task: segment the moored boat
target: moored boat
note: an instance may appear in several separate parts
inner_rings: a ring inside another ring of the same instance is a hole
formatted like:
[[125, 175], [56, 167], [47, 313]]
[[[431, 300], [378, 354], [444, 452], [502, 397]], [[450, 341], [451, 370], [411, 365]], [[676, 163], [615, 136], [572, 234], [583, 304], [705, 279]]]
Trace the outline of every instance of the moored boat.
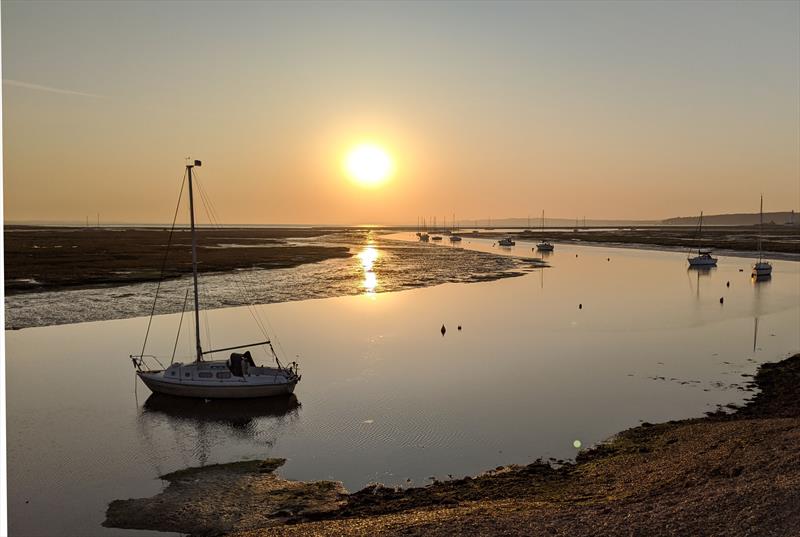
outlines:
[[[692, 257], [687, 257], [690, 268], [705, 268], [716, 267], [717, 263], [717, 258], [712, 257], [710, 249], [704, 248], [698, 248], [697, 255]], [[698, 242], [702, 234], [702, 225], [703, 213], [701, 210], [698, 225]]]
[[[554, 246], [551, 242], [546, 239], [542, 239], [538, 244], [537, 242], [536, 248], [538, 251], [547, 252], [551, 252], [554, 250]], [[544, 213], [544, 209], [542, 212], [541, 227], [541, 231], [543, 235], [544, 232], [545, 222]]]
[[[170, 365], [165, 368], [155, 356], [145, 354], [150, 325], [153, 318], [151, 314], [141, 354], [130, 356], [138, 377], [154, 393], [185, 397], [213, 399], [257, 398], [291, 394], [301, 378], [296, 361], [285, 366], [281, 364], [277, 354], [261, 323], [257, 322], [265, 337], [263, 341], [211, 350], [203, 350], [200, 334], [201, 329], [197, 265], [197, 233], [195, 225], [193, 190], [193, 169], [202, 165], [198, 159], [187, 165], [188, 187], [192, 245], [192, 267], [194, 298], [195, 353], [194, 361], [186, 363], [174, 361], [174, 352]], [[263, 346], [275, 359], [276, 366], [257, 366], [249, 350], [243, 353], [232, 352], [228, 360], [206, 360], [205, 356], [236, 350]], [[168, 247], [176, 224], [174, 219]], [[150, 360], [155, 362], [161, 367], [155, 367]], [[155, 301], [159, 297], [157, 288]]]
[[763, 214], [763, 196], [762, 194], [760, 205], [760, 217], [759, 221], [758, 244], [759, 257], [757, 262], [753, 265], [752, 272], [752, 276], [757, 280], [761, 280], [771, 278], [772, 264], [763, 259], [762, 242]]

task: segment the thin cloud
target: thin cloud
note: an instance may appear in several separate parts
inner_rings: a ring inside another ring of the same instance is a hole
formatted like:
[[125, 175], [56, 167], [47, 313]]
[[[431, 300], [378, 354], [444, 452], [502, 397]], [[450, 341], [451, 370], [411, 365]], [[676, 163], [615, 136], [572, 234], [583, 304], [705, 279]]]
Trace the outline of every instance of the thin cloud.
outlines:
[[91, 93], [75, 91], [36, 84], [10, 79], [3, 79], [3, 83], [12, 86], [55, 93], [94, 98], [106, 98], [106, 96]]

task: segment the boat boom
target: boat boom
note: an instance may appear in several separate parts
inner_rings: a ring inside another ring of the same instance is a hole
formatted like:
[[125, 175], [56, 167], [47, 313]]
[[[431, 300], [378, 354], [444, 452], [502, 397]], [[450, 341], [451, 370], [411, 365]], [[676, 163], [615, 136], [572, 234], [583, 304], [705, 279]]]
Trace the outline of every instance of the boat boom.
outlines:
[[235, 346], [224, 348], [212, 350], [204, 351], [201, 353], [204, 355], [219, 352], [221, 352], [243, 348], [252, 347], [268, 344], [270, 344], [269, 340], [265, 341], [242, 345]]

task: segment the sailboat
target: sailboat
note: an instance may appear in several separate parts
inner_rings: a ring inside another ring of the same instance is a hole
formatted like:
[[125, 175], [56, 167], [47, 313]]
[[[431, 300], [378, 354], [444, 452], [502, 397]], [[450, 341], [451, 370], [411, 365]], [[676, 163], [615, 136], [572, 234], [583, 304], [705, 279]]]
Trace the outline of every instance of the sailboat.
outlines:
[[772, 265], [762, 258], [762, 238], [763, 216], [763, 195], [761, 196], [759, 228], [758, 239], [758, 248], [759, 254], [758, 261], [753, 265], [752, 276], [757, 279], [766, 279], [771, 277]]
[[449, 239], [452, 242], [459, 242], [463, 241], [461, 236], [457, 234], [456, 225], [455, 215], [453, 215], [453, 221], [452, 230]]
[[[213, 399], [256, 398], [291, 394], [300, 380], [297, 362], [283, 366], [269, 339], [255, 343], [231, 346], [212, 350], [204, 350], [201, 345], [200, 330], [200, 314], [197, 267], [197, 234], [195, 224], [193, 185], [193, 168], [201, 166], [201, 161], [195, 159], [192, 164], [187, 164], [189, 203], [192, 245], [192, 267], [194, 298], [195, 353], [194, 360], [186, 363], [173, 362], [165, 369], [155, 356], [144, 354], [147, 336], [141, 354], [130, 356], [138, 376], [150, 390], [156, 393], [176, 396]], [[217, 353], [257, 347], [264, 346], [271, 352], [277, 366], [257, 366], [249, 350], [242, 353], [233, 352], [228, 360], [205, 360], [206, 356]], [[156, 368], [147, 363], [146, 358], [154, 359], [162, 368]]]
[[[717, 259], [711, 256], [711, 249], [698, 248], [697, 256], [687, 258], [689, 263], [690, 267], [701, 268], [705, 268], [716, 267], [717, 263]], [[699, 219], [698, 230], [698, 240], [700, 239], [702, 231], [702, 222], [703, 212], [701, 211]]]
[[[547, 240], [542, 238], [542, 241], [538, 243], [536, 247], [538, 251], [548, 252], [552, 252], [554, 249], [554, 245]], [[544, 216], [544, 209], [542, 212], [542, 218], [541, 225], [542, 235], [544, 232], [544, 225], [545, 221]]]

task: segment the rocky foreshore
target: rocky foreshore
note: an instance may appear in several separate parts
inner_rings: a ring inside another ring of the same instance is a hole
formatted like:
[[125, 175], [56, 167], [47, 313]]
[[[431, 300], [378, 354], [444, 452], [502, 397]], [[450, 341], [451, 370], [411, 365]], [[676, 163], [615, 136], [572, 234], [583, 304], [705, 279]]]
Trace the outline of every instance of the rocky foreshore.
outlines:
[[112, 502], [108, 511], [107, 526], [185, 532], [194, 535], [227, 535], [245, 537], [281, 535], [614, 535], [717, 535], [721, 536], [790, 535], [800, 527], [800, 379], [800, 354], [776, 363], [762, 365], [752, 384], [759, 390], [746, 405], [731, 412], [719, 411], [701, 418], [642, 425], [620, 433], [607, 442], [581, 452], [574, 463], [557, 464], [539, 460], [525, 466], [501, 467], [478, 476], [433, 483], [426, 487], [403, 489], [374, 485], [348, 495], [337, 482], [303, 483], [287, 481], [271, 474], [280, 462], [236, 463], [180, 472], [163, 477], [172, 482], [165, 492], [153, 498]]

